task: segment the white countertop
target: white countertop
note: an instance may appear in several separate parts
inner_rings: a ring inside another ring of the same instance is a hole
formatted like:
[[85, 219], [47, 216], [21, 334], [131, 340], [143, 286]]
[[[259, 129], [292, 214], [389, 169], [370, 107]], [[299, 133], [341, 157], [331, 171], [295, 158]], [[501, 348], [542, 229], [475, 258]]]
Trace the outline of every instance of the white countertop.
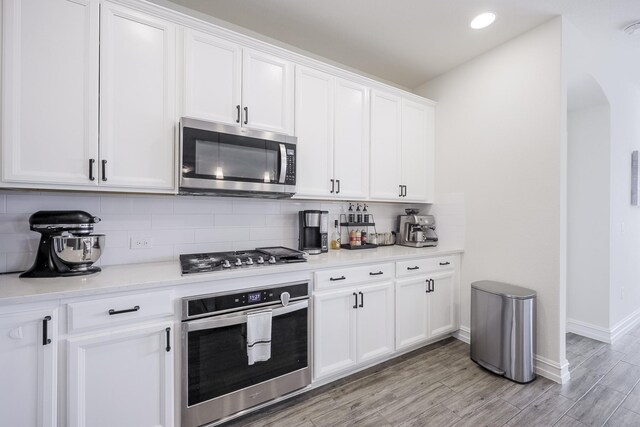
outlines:
[[141, 290], [261, 275], [305, 271], [311, 271], [348, 265], [372, 263], [395, 260], [449, 255], [463, 252], [462, 248], [413, 248], [396, 246], [364, 250], [337, 250], [318, 255], [309, 255], [308, 262], [279, 265], [264, 267], [214, 272], [182, 276], [179, 261], [109, 266], [103, 267], [102, 272], [88, 276], [57, 278], [18, 278], [19, 274], [0, 275], [0, 305], [34, 302], [126, 291]]

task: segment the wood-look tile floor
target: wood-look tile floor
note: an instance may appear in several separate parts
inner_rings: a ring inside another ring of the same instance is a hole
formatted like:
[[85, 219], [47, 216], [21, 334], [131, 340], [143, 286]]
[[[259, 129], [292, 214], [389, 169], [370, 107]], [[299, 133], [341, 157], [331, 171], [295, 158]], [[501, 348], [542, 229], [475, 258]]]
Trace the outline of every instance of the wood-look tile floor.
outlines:
[[570, 363], [571, 381], [562, 386], [540, 376], [531, 384], [521, 385], [492, 374], [478, 366], [469, 359], [469, 345], [451, 338], [405, 355], [377, 366], [227, 423], [226, 427], [248, 426], [252, 427], [397, 426], [471, 427], [494, 426], [545, 426], [568, 427], [601, 426], [640, 426], [640, 325], [613, 344], [609, 345], [573, 334], [567, 334], [567, 357]]

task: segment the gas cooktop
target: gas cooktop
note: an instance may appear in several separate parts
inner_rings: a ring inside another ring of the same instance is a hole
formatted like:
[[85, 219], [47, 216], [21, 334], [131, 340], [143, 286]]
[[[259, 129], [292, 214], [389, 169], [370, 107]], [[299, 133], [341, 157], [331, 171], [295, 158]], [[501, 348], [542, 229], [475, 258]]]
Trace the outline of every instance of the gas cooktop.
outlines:
[[188, 254], [180, 255], [180, 260], [182, 271], [182, 275], [238, 269], [255, 268], [298, 262], [306, 262], [305, 253], [292, 249], [284, 247], [264, 247], [253, 250]]

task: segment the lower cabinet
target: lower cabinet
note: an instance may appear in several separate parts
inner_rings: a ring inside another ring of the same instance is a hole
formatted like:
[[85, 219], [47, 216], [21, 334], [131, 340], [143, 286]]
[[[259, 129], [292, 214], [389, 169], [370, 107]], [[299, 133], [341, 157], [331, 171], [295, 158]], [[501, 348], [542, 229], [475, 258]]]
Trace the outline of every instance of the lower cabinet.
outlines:
[[173, 343], [174, 329], [172, 322], [164, 322], [149, 326], [141, 326], [107, 332], [68, 338], [68, 425], [76, 427], [110, 427], [114, 426], [127, 427], [174, 426], [174, 355], [175, 351]]
[[0, 315], [0, 377], [3, 385], [0, 389], [0, 424], [8, 426], [56, 426], [57, 420], [57, 309]]
[[333, 291], [317, 292], [314, 297], [314, 378], [321, 378], [366, 361], [393, 353], [394, 349], [394, 309], [393, 282], [386, 281], [368, 285], [364, 285]]
[[413, 278], [396, 281], [396, 350], [400, 350], [434, 337], [452, 332], [457, 328], [455, 305], [455, 296], [456, 274], [455, 269], [432, 274], [422, 275]]

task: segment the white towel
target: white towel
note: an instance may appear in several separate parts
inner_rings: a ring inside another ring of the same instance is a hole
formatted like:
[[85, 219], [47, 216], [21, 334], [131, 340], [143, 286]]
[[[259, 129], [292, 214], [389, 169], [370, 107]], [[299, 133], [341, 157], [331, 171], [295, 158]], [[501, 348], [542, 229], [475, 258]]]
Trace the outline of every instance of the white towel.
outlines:
[[247, 314], [247, 346], [248, 364], [252, 365], [256, 362], [265, 361], [269, 360], [271, 356], [271, 343], [272, 321], [272, 311], [271, 309], [253, 313]]

